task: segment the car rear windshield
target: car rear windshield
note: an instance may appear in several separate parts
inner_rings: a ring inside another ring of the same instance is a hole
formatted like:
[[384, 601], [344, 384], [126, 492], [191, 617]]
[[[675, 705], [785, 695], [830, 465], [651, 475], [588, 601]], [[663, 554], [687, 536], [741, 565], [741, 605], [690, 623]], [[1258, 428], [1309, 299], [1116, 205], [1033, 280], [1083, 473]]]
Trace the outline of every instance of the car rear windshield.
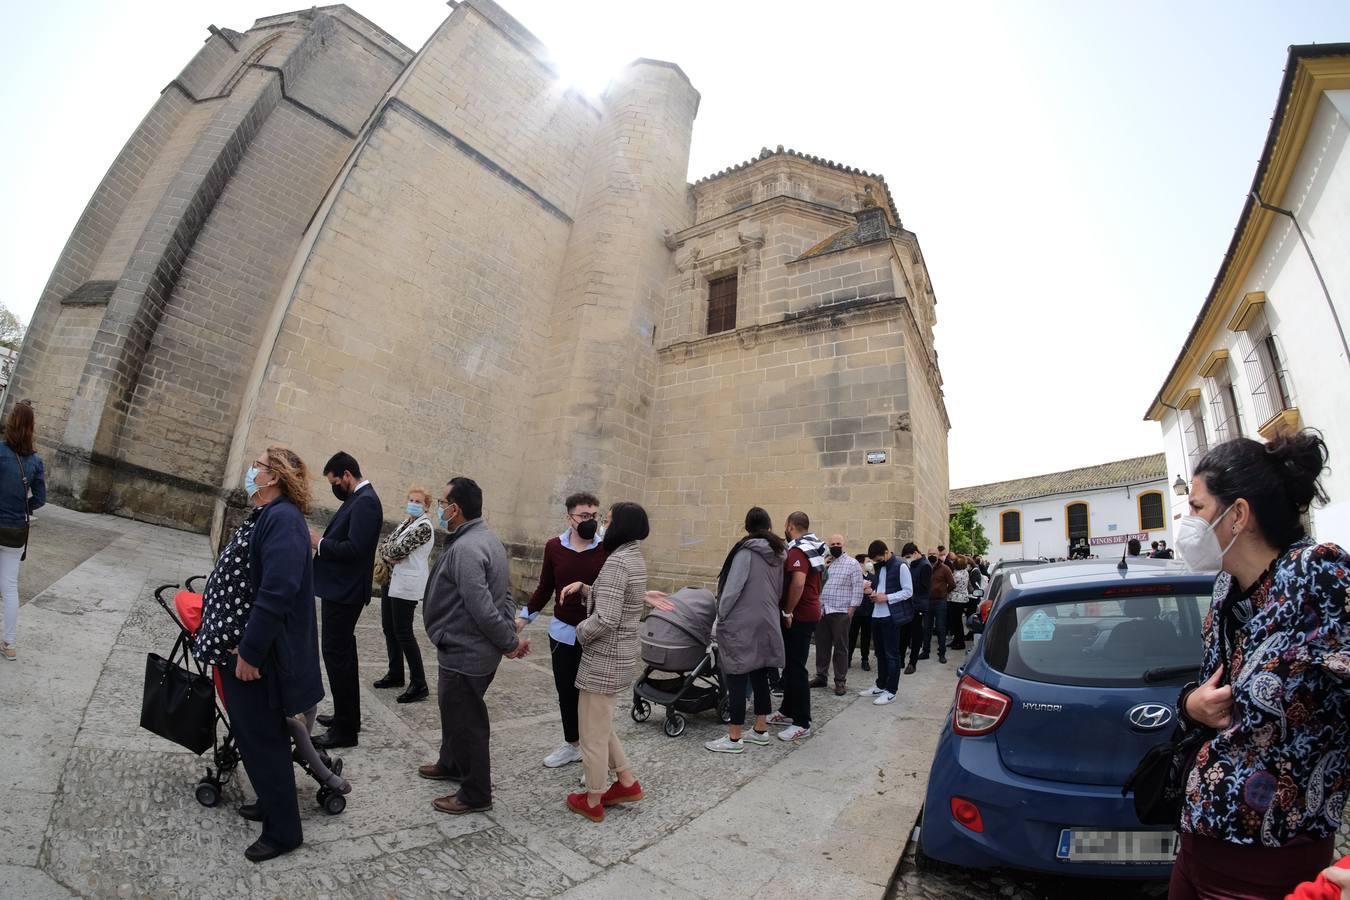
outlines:
[[1020, 605], [998, 615], [990, 625], [983, 642], [985, 659], [993, 668], [1012, 676], [1040, 682], [1090, 686], [1130, 686], [1190, 679], [1199, 668], [1203, 652], [1202, 624], [1212, 598], [1208, 595], [1135, 595]]

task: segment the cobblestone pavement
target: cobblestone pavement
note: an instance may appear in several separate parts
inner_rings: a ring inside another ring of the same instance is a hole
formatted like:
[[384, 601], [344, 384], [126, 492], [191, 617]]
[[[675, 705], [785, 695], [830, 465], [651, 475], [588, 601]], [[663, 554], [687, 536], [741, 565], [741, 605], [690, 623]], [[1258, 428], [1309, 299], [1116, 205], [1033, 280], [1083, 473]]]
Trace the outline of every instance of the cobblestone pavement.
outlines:
[[[968, 900], [972, 898], [999, 898], [1003, 900], [1081, 900], [1090, 893], [1094, 900], [1132, 900], [1136, 898], [1164, 898], [1167, 892], [1165, 884], [1130, 881], [1085, 881], [1032, 875], [1023, 872], [944, 869], [938, 872], [918, 872], [915, 863], [915, 843], [912, 839], [908, 844], [895, 882], [887, 896], [888, 900]], [[1350, 853], [1350, 820], [1343, 824], [1338, 836], [1336, 858]]]

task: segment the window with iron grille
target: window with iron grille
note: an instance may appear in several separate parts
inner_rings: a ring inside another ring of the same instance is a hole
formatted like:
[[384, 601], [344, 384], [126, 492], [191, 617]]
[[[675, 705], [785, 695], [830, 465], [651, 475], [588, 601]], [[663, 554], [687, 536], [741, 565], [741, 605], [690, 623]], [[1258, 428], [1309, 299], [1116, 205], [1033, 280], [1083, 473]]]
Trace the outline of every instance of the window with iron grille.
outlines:
[[1219, 443], [1242, 436], [1242, 424], [1236, 391], [1234, 387], [1228, 362], [1226, 359], [1208, 380], [1211, 394], [1210, 404], [1215, 420], [1215, 440]]
[[1070, 503], [1066, 508], [1066, 516], [1067, 536], [1072, 541], [1082, 538], [1090, 538], [1089, 513], [1089, 505], [1084, 502]]
[[1139, 515], [1139, 531], [1143, 532], [1165, 530], [1165, 513], [1162, 492], [1153, 491], [1140, 494], [1138, 499]]
[[708, 281], [708, 303], [707, 334], [710, 335], [732, 330], [736, 327], [737, 283], [737, 276], [733, 275]]
[[1200, 460], [1208, 450], [1208, 440], [1205, 428], [1204, 405], [1198, 398], [1189, 406], [1182, 410], [1182, 415], [1185, 423], [1184, 436], [1190, 467], [1190, 473], [1194, 471]]
[[1001, 528], [1000, 526], [1001, 535], [1000, 539], [1002, 543], [1019, 543], [1021, 539], [1020, 528], [1021, 524], [1020, 511], [1004, 511], [1000, 517]]
[[1243, 343], [1248, 378], [1253, 387], [1252, 393], [1255, 417], [1258, 423], [1265, 423], [1283, 411], [1294, 408], [1294, 404], [1288, 374], [1285, 368], [1279, 342], [1270, 327], [1263, 309], [1254, 319], [1240, 339]]

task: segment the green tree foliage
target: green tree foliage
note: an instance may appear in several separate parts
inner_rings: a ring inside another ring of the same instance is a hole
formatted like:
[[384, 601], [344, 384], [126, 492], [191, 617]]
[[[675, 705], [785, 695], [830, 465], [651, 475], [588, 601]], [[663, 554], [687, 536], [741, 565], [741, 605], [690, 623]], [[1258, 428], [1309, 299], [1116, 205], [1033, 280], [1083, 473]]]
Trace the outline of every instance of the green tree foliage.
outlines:
[[977, 520], [977, 509], [973, 504], [965, 503], [950, 517], [948, 547], [950, 551], [965, 555], [983, 555], [988, 551], [990, 541], [985, 534], [983, 527]]
[[25, 326], [18, 316], [2, 303], [0, 303], [0, 346], [18, 351], [22, 343], [25, 331]]

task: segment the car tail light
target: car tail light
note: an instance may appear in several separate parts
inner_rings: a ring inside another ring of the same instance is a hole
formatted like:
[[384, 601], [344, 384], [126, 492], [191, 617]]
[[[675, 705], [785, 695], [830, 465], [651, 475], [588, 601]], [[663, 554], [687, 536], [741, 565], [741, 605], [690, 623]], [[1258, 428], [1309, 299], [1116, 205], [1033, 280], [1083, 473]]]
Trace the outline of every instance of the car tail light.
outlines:
[[979, 615], [981, 623], [986, 623], [992, 607], [992, 600], [983, 600], [979, 606]]
[[961, 797], [952, 797], [950, 803], [952, 815], [959, 824], [976, 833], [983, 833], [984, 828], [981, 814], [978, 808], [973, 802]]
[[999, 727], [1011, 707], [1011, 698], [982, 684], [967, 674], [958, 683], [953, 721], [953, 730], [955, 734], [966, 736], [978, 736], [990, 733]]

